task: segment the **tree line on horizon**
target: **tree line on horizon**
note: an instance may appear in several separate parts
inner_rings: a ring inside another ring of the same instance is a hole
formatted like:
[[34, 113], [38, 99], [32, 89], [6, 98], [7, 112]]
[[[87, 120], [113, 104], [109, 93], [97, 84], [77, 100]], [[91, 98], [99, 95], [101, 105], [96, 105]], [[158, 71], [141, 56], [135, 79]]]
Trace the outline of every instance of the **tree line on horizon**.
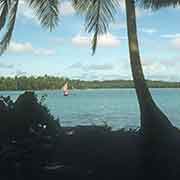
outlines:
[[[26, 76], [16, 77], [18, 76], [12, 77], [0, 77], [0, 89], [1, 91], [10, 90], [49, 90], [62, 89], [63, 85], [67, 82], [68, 82], [69, 89], [90, 89], [111, 88], [134, 88], [134, 84], [132, 80], [106, 80], [102, 81], [98, 80], [87, 81], [78, 79], [75, 80], [62, 77], [49, 76], [45, 75], [46, 76], [40, 76], [36, 77], [32, 76], [28, 77]], [[147, 83], [150, 88], [180, 88], [180, 82], [175, 82], [155, 81], [147, 80]]]

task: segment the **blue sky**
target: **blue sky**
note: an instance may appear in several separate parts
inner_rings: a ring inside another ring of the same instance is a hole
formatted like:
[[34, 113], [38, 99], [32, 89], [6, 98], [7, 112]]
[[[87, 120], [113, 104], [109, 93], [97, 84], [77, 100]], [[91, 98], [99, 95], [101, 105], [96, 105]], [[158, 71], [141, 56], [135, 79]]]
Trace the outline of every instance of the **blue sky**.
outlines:
[[[124, 0], [121, 0], [121, 7], [118, 14], [116, 16], [115, 22], [111, 24], [109, 33], [100, 37], [99, 44], [96, 54], [92, 57], [90, 45], [91, 36], [84, 32], [83, 24], [84, 25], [83, 18], [76, 14], [69, 1], [62, 1], [60, 9], [61, 15], [59, 25], [54, 32], [49, 32], [41, 27], [30, 9], [26, 7], [25, 2], [21, 0], [20, 3], [16, 26], [10, 46], [8, 50], [4, 55], [0, 57], [0, 76], [28, 75], [26, 76], [34, 75], [36, 76], [45, 74], [59, 76], [64, 76], [75, 79], [79, 79], [92, 80], [97, 79], [101, 80], [108, 79], [131, 79], [131, 72], [129, 64], [128, 46], [127, 42], [126, 21], [124, 4]], [[175, 81], [180, 81], [180, 56], [179, 52], [180, 48], [180, 25], [179, 27], [180, 11], [179, 7], [175, 9], [169, 8], [163, 9], [157, 12], [146, 11], [137, 7], [137, 15], [138, 31], [141, 55], [144, 70], [147, 79]]]

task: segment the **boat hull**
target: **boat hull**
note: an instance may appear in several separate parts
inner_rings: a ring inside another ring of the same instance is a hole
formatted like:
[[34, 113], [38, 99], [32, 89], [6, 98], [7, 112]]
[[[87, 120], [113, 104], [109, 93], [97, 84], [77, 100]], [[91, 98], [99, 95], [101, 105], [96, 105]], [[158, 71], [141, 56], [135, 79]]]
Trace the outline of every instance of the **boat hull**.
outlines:
[[68, 96], [69, 95], [68, 92], [64, 92], [64, 96]]

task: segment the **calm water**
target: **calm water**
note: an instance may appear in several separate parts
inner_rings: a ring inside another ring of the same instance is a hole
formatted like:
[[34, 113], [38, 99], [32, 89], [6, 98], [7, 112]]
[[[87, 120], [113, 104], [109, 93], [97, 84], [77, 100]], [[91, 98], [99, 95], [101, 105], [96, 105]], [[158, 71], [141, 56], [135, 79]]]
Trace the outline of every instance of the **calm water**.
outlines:
[[[80, 125], [101, 124], [105, 121], [114, 128], [129, 127], [135, 127], [139, 126], [139, 111], [134, 89], [102, 89], [100, 90], [76, 90], [70, 91], [71, 95], [67, 97], [64, 97], [61, 91], [36, 91], [39, 97], [42, 95], [47, 94], [47, 98], [45, 102], [54, 116], [59, 118], [62, 125], [69, 126]], [[152, 89], [151, 91], [156, 102], [167, 115], [173, 124], [180, 127], [180, 89]], [[0, 95], [9, 95], [15, 100], [21, 92], [9, 91], [0, 92]]]

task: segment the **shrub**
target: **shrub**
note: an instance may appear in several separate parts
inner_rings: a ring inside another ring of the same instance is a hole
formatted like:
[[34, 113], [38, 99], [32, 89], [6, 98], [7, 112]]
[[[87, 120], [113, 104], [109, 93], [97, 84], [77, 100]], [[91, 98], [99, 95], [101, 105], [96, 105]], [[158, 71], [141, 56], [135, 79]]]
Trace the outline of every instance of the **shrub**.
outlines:
[[34, 135], [43, 136], [43, 135], [50, 136], [54, 136], [59, 133], [60, 127], [59, 120], [54, 118], [50, 113], [48, 108], [44, 105], [42, 101], [39, 101], [37, 97], [33, 91], [26, 91], [26, 92], [19, 96], [15, 102], [14, 102], [9, 98], [11, 97], [2, 97], [2, 100], [0, 100], [0, 115], [1, 119], [0, 134], [4, 137], [22, 138], [26, 137], [30, 135]]

